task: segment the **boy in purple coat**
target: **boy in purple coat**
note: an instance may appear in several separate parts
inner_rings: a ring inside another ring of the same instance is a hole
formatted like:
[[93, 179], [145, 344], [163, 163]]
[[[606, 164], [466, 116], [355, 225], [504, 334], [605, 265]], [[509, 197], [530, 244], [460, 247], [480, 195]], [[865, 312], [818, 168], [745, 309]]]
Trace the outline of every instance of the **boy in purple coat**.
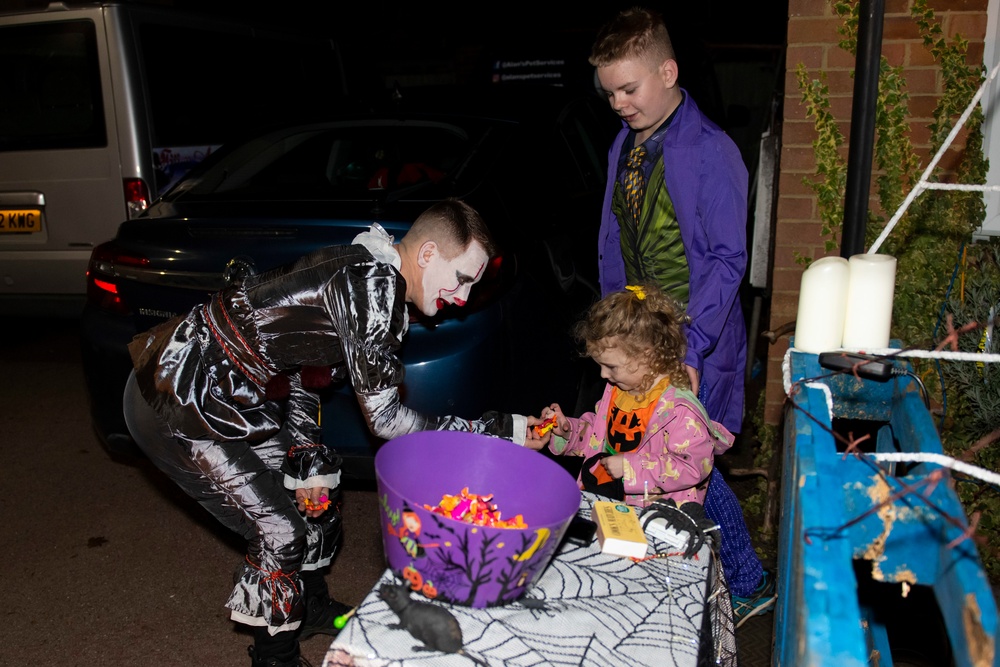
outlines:
[[[660, 15], [637, 7], [621, 13], [599, 31], [590, 58], [602, 90], [624, 125], [610, 149], [608, 181], [599, 236], [599, 273], [602, 295], [623, 289], [625, 285], [652, 281], [688, 308], [686, 367], [693, 391], [698, 395], [711, 417], [735, 433], [741, 429], [743, 410], [743, 372], [746, 356], [746, 331], [738, 292], [746, 267], [747, 171], [736, 145], [722, 130], [703, 115], [691, 97], [678, 84], [678, 67], [669, 35]], [[774, 579], [764, 571], [751, 543], [738, 501], [717, 470], [713, 471], [704, 507], [709, 517], [720, 524], [722, 532], [721, 558], [730, 587], [738, 623], [774, 606]]]

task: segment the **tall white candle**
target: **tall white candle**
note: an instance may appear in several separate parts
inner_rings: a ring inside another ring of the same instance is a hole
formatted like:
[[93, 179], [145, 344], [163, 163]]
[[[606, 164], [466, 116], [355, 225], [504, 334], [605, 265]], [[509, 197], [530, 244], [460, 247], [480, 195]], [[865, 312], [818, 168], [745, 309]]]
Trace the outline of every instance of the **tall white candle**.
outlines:
[[843, 343], [844, 348], [859, 349], [887, 348], [889, 344], [891, 319], [895, 285], [896, 258], [881, 254], [859, 254], [851, 257], [849, 261], [850, 266], [846, 314], [844, 326]]
[[818, 353], [841, 348], [848, 287], [849, 267], [848, 259], [832, 256], [815, 260], [802, 274], [795, 330], [794, 347], [805, 352]]

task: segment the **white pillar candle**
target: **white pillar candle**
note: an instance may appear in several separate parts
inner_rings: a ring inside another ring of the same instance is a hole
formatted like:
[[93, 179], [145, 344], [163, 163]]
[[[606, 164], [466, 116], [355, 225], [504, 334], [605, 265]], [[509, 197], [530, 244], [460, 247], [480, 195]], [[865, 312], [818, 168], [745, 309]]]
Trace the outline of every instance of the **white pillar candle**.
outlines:
[[859, 254], [851, 257], [849, 261], [850, 266], [846, 312], [843, 339], [843, 347], [853, 349], [875, 349], [888, 347], [895, 285], [896, 258], [881, 254]]
[[802, 274], [795, 330], [794, 347], [805, 352], [818, 353], [840, 348], [844, 330], [849, 271], [849, 261], [841, 257], [829, 256], [814, 261]]

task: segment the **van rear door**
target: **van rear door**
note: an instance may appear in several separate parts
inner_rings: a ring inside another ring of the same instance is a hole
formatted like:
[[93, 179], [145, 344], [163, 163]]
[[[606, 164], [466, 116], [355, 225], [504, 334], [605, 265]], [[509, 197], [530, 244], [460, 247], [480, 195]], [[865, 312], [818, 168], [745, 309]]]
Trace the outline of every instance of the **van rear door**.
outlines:
[[[46, 20], [39, 20], [39, 14], [7, 17], [0, 27], [0, 157], [0, 296], [17, 295], [29, 311], [72, 289], [82, 304], [86, 266], [92, 247], [114, 233], [106, 221], [126, 218], [112, 101], [107, 50], [103, 38], [103, 13], [100, 7], [43, 14]], [[95, 235], [95, 230], [103, 230], [103, 239]]]
[[327, 117], [344, 101], [345, 91], [338, 53], [328, 37], [156, 7], [119, 3], [72, 9], [55, 2], [48, 9], [0, 15], [0, 314], [80, 314], [86, 289], [85, 272], [92, 248], [114, 237], [120, 222], [140, 215], [150, 201], [167, 190], [195, 164], [223, 144], [265, 125]]

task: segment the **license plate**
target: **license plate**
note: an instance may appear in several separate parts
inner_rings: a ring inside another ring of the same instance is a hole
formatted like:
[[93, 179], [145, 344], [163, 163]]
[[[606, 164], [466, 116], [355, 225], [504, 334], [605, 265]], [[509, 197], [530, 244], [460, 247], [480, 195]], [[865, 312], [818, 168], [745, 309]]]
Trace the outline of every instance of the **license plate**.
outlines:
[[0, 209], [0, 233], [34, 233], [41, 232], [42, 228], [42, 213], [40, 209], [34, 208], [27, 208], [25, 209]]

